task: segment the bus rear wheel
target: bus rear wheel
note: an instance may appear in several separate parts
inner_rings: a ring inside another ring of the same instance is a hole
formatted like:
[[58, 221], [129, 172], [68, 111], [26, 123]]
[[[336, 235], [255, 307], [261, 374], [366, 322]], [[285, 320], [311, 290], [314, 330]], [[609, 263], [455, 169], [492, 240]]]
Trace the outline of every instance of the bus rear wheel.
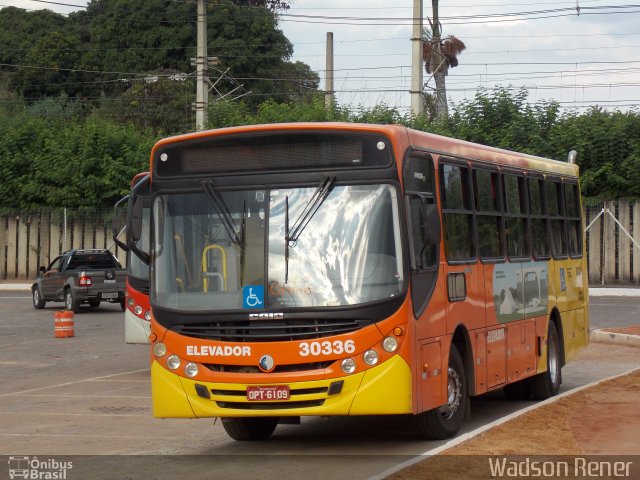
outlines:
[[534, 399], [539, 400], [545, 400], [558, 394], [561, 383], [561, 348], [560, 341], [556, 326], [554, 322], [550, 320], [548, 328], [547, 349], [547, 371], [536, 375], [530, 379], [530, 388]]
[[458, 431], [465, 417], [467, 405], [467, 395], [468, 389], [463, 360], [457, 348], [452, 344], [449, 359], [447, 381], [447, 403], [438, 408], [424, 412], [416, 416], [416, 428], [421, 436], [428, 439], [444, 439], [453, 437]]
[[222, 418], [222, 424], [227, 434], [236, 441], [255, 441], [264, 440], [270, 437], [274, 431], [278, 423], [278, 417], [259, 417], [255, 418]]

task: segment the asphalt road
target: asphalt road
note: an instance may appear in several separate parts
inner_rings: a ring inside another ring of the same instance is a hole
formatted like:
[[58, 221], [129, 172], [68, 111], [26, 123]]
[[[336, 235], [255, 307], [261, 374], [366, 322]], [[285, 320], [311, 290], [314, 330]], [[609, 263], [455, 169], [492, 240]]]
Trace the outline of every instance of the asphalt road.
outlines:
[[[423, 441], [413, 434], [409, 417], [304, 418], [301, 425], [280, 425], [271, 439], [265, 442], [236, 442], [229, 439], [220, 424], [210, 420], [155, 419], [151, 416], [148, 371], [148, 346], [124, 345], [123, 315], [118, 305], [103, 304], [97, 311], [85, 310], [75, 316], [75, 337], [68, 339], [53, 338], [53, 316], [62, 305], [53, 305], [39, 311], [33, 309], [29, 295], [24, 292], [0, 292], [0, 455], [14, 456], [18, 455], [60, 459], [72, 454], [75, 467], [66, 478], [245, 478], [368, 478], [440, 445], [444, 442]], [[640, 349], [593, 344], [563, 370], [564, 391], [637, 367], [640, 361]], [[591, 328], [640, 324], [640, 299], [596, 297], [591, 299]], [[472, 401], [472, 418], [465, 423], [464, 432], [469, 431], [533, 403], [506, 401], [499, 391]], [[8, 478], [8, 471], [0, 463], [0, 478]], [[97, 457], [80, 457], [76, 455], [101, 455]]]

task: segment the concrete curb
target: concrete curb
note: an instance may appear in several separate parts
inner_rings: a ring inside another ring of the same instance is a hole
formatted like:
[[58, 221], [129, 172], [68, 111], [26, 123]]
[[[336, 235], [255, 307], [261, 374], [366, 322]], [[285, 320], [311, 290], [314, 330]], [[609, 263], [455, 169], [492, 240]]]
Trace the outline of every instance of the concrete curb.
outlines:
[[487, 424], [453, 438], [440, 446], [417, 455], [413, 458], [396, 466], [368, 478], [368, 480], [384, 480], [389, 476], [422, 461], [439, 454], [466, 441], [470, 440], [491, 429], [523, 415], [529, 412], [540, 408], [598, 385], [607, 381], [628, 375], [640, 370], [640, 367], [605, 378], [601, 379], [585, 385], [561, 393], [546, 400], [540, 401]]
[[611, 297], [640, 297], [640, 288], [589, 288], [589, 296], [598, 297], [602, 296]]
[[628, 346], [640, 347], [640, 336], [618, 333], [609, 332], [602, 329], [598, 329], [590, 332], [590, 339], [592, 342]]
[[5, 284], [0, 284], [0, 291], [30, 291], [32, 283], [7, 283]]

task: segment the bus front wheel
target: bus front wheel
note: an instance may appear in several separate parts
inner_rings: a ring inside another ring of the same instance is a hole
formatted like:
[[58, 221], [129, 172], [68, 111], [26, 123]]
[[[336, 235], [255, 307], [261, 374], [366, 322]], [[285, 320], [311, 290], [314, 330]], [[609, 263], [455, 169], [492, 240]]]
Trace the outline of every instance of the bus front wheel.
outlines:
[[463, 360], [456, 346], [452, 344], [449, 359], [447, 381], [447, 403], [438, 408], [424, 412], [416, 416], [416, 426], [419, 434], [423, 437], [429, 439], [444, 439], [453, 437], [458, 431], [465, 417], [467, 405], [467, 395], [468, 389]]
[[259, 417], [255, 418], [222, 418], [222, 424], [227, 434], [236, 441], [255, 441], [264, 440], [270, 437], [274, 431], [278, 423], [278, 417]]

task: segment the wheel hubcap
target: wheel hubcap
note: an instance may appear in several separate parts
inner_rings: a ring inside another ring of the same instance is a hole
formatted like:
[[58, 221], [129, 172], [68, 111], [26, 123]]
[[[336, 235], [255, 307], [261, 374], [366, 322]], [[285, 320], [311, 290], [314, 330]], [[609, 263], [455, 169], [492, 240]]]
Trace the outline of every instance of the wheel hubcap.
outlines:
[[39, 302], [39, 293], [37, 289], [35, 290], [34, 291], [33, 296], [34, 304], [38, 304]]
[[552, 383], [556, 385], [558, 378], [558, 357], [557, 346], [555, 341], [550, 341], [548, 349], [548, 365], [550, 378]]
[[459, 375], [452, 367], [448, 367], [448, 374], [447, 399], [447, 404], [440, 407], [440, 412], [446, 421], [447, 420], [454, 416], [457, 411], [460, 404], [461, 394], [461, 384]]

